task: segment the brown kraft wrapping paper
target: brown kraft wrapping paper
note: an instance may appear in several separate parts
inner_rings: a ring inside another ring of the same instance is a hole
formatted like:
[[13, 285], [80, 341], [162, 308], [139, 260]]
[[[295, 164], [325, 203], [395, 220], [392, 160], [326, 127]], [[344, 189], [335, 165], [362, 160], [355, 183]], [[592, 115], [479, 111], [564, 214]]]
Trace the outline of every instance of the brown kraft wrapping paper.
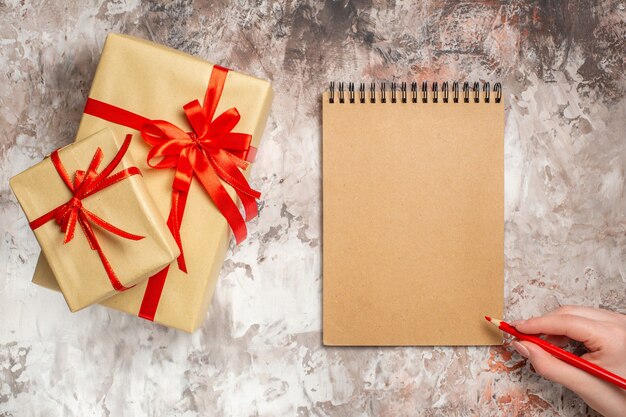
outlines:
[[[91, 223], [98, 243], [121, 285], [128, 287], [142, 282], [176, 258], [179, 250], [156, 205], [147, 190], [141, 175], [132, 175], [81, 200], [82, 207], [114, 226], [133, 234], [144, 237], [140, 240], [131, 240], [118, 236]], [[71, 311], [76, 311], [120, 293], [114, 287], [97, 252], [92, 250], [81, 226], [77, 223], [72, 240], [64, 244], [64, 235], [59, 224], [51, 219], [33, 231], [46, 257], [50, 262], [50, 267], [46, 266], [47, 278], [56, 284], [55, 276]], [[11, 186], [30, 222], [69, 201], [72, 197], [72, 193], [58, 174], [49, 156], [41, 162], [11, 179]], [[118, 152], [123, 141], [123, 136], [114, 137], [110, 129], [104, 129], [80, 142], [64, 147], [58, 151], [59, 159], [72, 181], [76, 170], [87, 170], [98, 147], [103, 151], [103, 158], [97, 171], [101, 173]], [[127, 152], [111, 175], [137, 165]]]
[[[118, 107], [150, 119], [167, 121], [186, 131], [191, 130], [183, 109], [184, 105], [195, 99], [202, 102], [214, 64], [172, 49], [126, 35], [110, 34], [104, 46], [89, 97]], [[195, 177], [191, 184], [181, 228], [181, 235], [188, 273], [180, 271], [175, 262], [170, 267], [153, 321], [192, 333], [203, 323], [227, 249], [231, 231], [227, 222]], [[252, 135], [252, 146], [258, 146], [268, 115], [273, 94], [269, 82], [229, 70], [215, 113], [216, 117], [234, 106], [242, 117], [232, 131]], [[145, 143], [138, 131], [84, 113], [77, 134], [78, 140], [107, 126], [118, 135], [133, 133], [137, 140], [133, 141], [130, 151], [144, 175], [147, 188], [153, 197], [163, 217], [167, 218], [171, 206], [174, 169], [152, 169], [147, 164], [146, 159], [150, 146]], [[147, 285], [145, 281], [134, 288], [107, 300], [102, 304], [135, 315], [139, 312]], [[56, 288], [55, 282], [45, 259], [41, 256], [32, 281], [47, 288]], [[235, 199], [235, 192], [227, 186], [229, 194]], [[247, 178], [250, 169], [243, 172]]]

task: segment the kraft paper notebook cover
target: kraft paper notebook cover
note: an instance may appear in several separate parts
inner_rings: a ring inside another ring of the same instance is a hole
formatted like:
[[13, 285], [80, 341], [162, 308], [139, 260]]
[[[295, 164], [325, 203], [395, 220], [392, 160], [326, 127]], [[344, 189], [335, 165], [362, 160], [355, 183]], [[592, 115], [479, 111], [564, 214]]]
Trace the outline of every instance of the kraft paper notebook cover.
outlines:
[[483, 319], [485, 314], [500, 318], [503, 312], [504, 164], [504, 110], [500, 85], [456, 83], [427, 84], [385, 88], [384, 84], [344, 88], [343, 83], [323, 94], [323, 340], [325, 345], [490, 345], [502, 343], [502, 336]]

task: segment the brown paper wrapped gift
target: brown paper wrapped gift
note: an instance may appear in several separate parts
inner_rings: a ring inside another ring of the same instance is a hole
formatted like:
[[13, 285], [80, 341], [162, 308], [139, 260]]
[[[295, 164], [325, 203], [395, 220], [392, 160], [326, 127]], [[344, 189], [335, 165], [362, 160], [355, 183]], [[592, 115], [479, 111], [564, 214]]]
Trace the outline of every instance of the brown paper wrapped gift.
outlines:
[[[173, 206], [173, 182], [175, 169], [152, 169], [147, 163], [148, 152], [154, 148], [144, 140], [149, 135], [142, 131], [141, 120], [137, 121], [136, 129], [87, 114], [90, 102], [114, 106], [151, 121], [160, 120], [166, 121], [189, 133], [195, 130], [183, 108], [194, 100], [202, 101], [217, 70], [221, 68], [195, 57], [146, 41], [124, 35], [110, 34], [105, 44], [89, 96], [88, 103], [77, 134], [79, 140], [104, 127], [109, 127], [118, 135], [133, 133], [138, 140], [133, 141], [130, 151], [144, 173], [146, 184], [164, 217], [168, 217]], [[165, 274], [159, 274], [132, 289], [105, 301], [104, 305], [172, 327], [192, 332], [203, 323], [227, 249], [230, 233], [229, 225], [195, 175], [189, 190], [180, 232], [187, 272], [183, 272], [177, 263], [173, 263]], [[221, 85], [214, 114], [215, 121], [235, 107], [240, 118], [231, 131], [250, 135], [253, 147], [258, 144], [265, 126], [273, 93], [268, 82], [233, 71], [228, 71]], [[43, 286], [54, 288], [55, 283], [44, 258], [40, 258], [33, 281]], [[225, 186], [234, 202], [238, 198], [232, 187]], [[242, 172], [247, 178], [249, 168]]]
[[179, 250], [145, 185], [132, 157], [126, 153], [131, 137], [123, 141], [113, 135], [111, 129], [104, 129], [82, 141], [62, 148], [36, 165], [12, 178], [11, 186], [26, 215], [71, 310], [75, 311], [108, 298], [150, 277], [178, 256]]

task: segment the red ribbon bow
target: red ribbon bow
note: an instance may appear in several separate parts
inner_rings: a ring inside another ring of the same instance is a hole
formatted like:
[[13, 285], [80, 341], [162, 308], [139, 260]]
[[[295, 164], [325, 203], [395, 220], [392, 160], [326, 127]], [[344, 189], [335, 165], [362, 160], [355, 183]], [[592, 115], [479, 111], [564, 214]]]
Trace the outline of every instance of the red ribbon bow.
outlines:
[[[258, 212], [256, 201], [260, 196], [259, 192], [251, 188], [240, 170], [248, 167], [249, 161], [254, 159], [255, 148], [251, 146], [252, 135], [232, 132], [240, 119], [240, 115], [236, 108], [230, 108], [214, 119], [215, 112], [220, 99], [228, 71], [225, 67], [214, 66], [210, 78], [202, 106], [197, 99], [182, 106], [193, 131], [187, 132], [164, 120], [151, 120], [115, 106], [90, 98], [86, 102], [85, 113], [138, 130], [146, 142], [152, 146], [147, 157], [148, 166], [158, 169], [174, 168], [176, 170], [172, 187], [172, 204], [168, 219], [168, 225], [179, 247], [181, 254], [178, 259], [179, 268], [187, 273], [180, 231], [188, 193], [193, 177], [197, 177], [208, 194], [227, 221], [238, 243], [245, 240], [247, 232], [245, 222], [255, 218]], [[222, 181], [232, 187], [243, 204], [246, 216], [244, 220], [237, 206], [222, 183]]]
[[[251, 143], [252, 135], [231, 132], [240, 120], [239, 112], [234, 107], [227, 110], [214, 120], [213, 119], [223, 86], [223, 80], [218, 79], [221, 74], [225, 80], [226, 74], [214, 69], [205, 97], [203, 107], [196, 99], [182, 107], [194, 131], [186, 132], [166, 121], [154, 120], [142, 125], [141, 134], [145, 141], [152, 146], [147, 157], [148, 164], [155, 169], [176, 168], [173, 184], [172, 205], [168, 222], [182, 254], [178, 260], [179, 268], [186, 273], [180, 231], [187, 197], [194, 174], [226, 219], [231, 228], [238, 244], [245, 240], [247, 232], [245, 222], [257, 216], [256, 199], [260, 198], [260, 193], [251, 188], [240, 170], [248, 168], [248, 163], [245, 159]], [[232, 187], [242, 202], [246, 215], [245, 221], [220, 179]]]
[[[148, 163], [152, 168], [163, 169], [175, 168], [175, 174], [172, 186], [172, 203], [167, 223], [180, 249], [178, 264], [180, 270], [187, 272], [180, 231], [188, 193], [193, 177], [197, 177], [205, 190], [227, 221], [238, 243], [245, 239], [247, 234], [245, 222], [257, 216], [256, 199], [260, 198], [260, 193], [252, 189], [239, 169], [245, 169], [254, 158], [256, 150], [251, 144], [251, 135], [232, 132], [240, 119], [239, 112], [234, 107], [227, 110], [214, 119], [229, 69], [215, 65], [212, 70], [202, 106], [196, 99], [182, 106], [193, 131], [187, 132], [166, 121], [150, 119], [102, 101], [88, 98], [84, 113], [140, 131], [145, 141], [152, 146], [147, 158]], [[154, 319], [169, 268], [168, 265], [149, 279], [138, 315], [148, 320]], [[246, 215], [245, 220], [221, 181], [232, 187], [242, 202]]]
[[116, 291], [123, 291], [129, 288], [122, 285], [111, 266], [98, 241], [92, 226], [94, 224], [111, 233], [129, 240], [140, 240], [145, 237], [127, 232], [107, 222], [83, 206], [82, 200], [108, 187], [133, 175], [142, 175], [137, 167], [131, 167], [110, 175], [120, 162], [129, 147], [133, 135], [127, 135], [122, 146], [111, 162], [98, 174], [98, 169], [103, 157], [102, 149], [97, 149], [87, 170], [88, 171], [77, 170], [72, 181], [61, 161], [57, 149], [50, 156], [51, 160], [60, 177], [73, 195], [70, 200], [29, 223], [32, 231], [52, 220], [59, 224], [64, 235], [64, 245], [74, 238], [76, 225], [80, 225], [89, 243], [91, 249], [97, 251], [112, 285]]

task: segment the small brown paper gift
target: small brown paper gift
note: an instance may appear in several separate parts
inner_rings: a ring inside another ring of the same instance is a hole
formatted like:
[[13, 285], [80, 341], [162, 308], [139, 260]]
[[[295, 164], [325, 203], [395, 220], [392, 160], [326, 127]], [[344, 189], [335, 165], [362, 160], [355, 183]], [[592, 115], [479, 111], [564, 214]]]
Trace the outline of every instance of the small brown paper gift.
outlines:
[[[217, 66], [192, 56], [143, 40], [124, 35], [110, 34], [105, 44], [77, 135], [78, 140], [104, 127], [109, 127], [118, 135], [133, 134], [135, 138], [130, 151], [144, 174], [147, 187], [176, 238], [178, 229], [184, 258], [132, 289], [105, 301], [104, 305], [172, 327], [192, 332], [203, 323], [227, 249], [233, 219], [240, 215], [234, 202], [241, 200], [246, 210], [256, 210], [254, 199], [259, 197], [246, 183], [249, 172], [245, 159], [250, 161], [258, 144], [265, 126], [273, 93], [268, 82]], [[40, 258], [33, 281], [42, 286], [54, 288], [55, 284], [45, 259]], [[238, 242], [245, 238], [245, 224], [242, 219], [234, 229]], [[173, 151], [169, 145], [176, 146], [181, 143], [192, 145]], [[231, 164], [229, 173], [222, 171], [222, 163]], [[152, 153], [164, 151], [157, 157]]]
[[130, 135], [122, 142], [115, 137], [110, 129], [104, 129], [80, 142], [57, 150], [41, 162], [12, 178], [10, 184], [26, 215], [71, 310], [76, 311], [126, 290], [150, 276], [177, 257], [179, 250], [154, 202], [148, 193], [140, 172], [130, 155], [125, 154], [131, 140]]

